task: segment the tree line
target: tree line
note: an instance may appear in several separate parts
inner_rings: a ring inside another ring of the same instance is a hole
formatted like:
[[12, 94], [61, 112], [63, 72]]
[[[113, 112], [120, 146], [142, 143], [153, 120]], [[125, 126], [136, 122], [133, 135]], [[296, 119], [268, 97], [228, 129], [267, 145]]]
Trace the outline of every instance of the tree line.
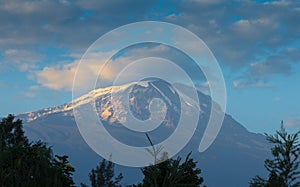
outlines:
[[[76, 186], [72, 176], [76, 169], [69, 163], [67, 155], [55, 155], [50, 147], [42, 141], [32, 142], [25, 136], [21, 120], [17, 119], [12, 115], [8, 115], [7, 117], [2, 119], [0, 125], [0, 187], [29, 187], [42, 186], [69, 187]], [[271, 149], [272, 157], [265, 160], [265, 167], [269, 173], [266, 179], [260, 176], [255, 176], [249, 183], [249, 187], [300, 187], [300, 173], [299, 169], [300, 159], [300, 146], [299, 137], [300, 131], [293, 134], [289, 134], [284, 127], [282, 122], [281, 127], [274, 135], [265, 134], [269, 142], [274, 145]], [[203, 177], [200, 176], [201, 171], [197, 166], [197, 162], [192, 159], [190, 152], [183, 161], [181, 157], [174, 159], [167, 159], [167, 153], [163, 154], [163, 158], [156, 158], [157, 154], [161, 149], [156, 149], [153, 144], [148, 134], [147, 137], [154, 151], [147, 150], [155, 157], [154, 164], [140, 169], [144, 176], [143, 180], [137, 184], [128, 185], [128, 187], [196, 187], [205, 186]], [[114, 164], [110, 161], [103, 159], [96, 167], [92, 169], [88, 175], [90, 180], [90, 186], [95, 187], [119, 187], [123, 178], [122, 172], [115, 176], [114, 168]], [[89, 185], [81, 183], [80, 187], [86, 187]]]

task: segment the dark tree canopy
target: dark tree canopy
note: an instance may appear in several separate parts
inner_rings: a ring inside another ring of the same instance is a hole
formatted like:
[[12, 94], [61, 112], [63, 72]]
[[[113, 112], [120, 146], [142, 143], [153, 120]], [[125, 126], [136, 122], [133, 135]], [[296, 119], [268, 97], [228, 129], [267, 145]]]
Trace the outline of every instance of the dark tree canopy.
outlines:
[[36, 142], [30, 142], [24, 134], [21, 120], [15, 120], [14, 115], [8, 115], [8, 117], [3, 119], [0, 123], [0, 186], [73, 186], [74, 184], [72, 177], [72, 173], [74, 169], [67, 160], [67, 156], [58, 157], [58, 160], [53, 157], [52, 149], [44, 143], [40, 141]]
[[[110, 162], [112, 161], [106, 161], [104, 158], [99, 165], [94, 169], [92, 169], [89, 175], [90, 180], [91, 184], [92, 187], [117, 187], [122, 186], [119, 184], [123, 177], [121, 173], [116, 177], [114, 179], [115, 174], [114, 173], [114, 163]], [[81, 185], [84, 186], [84, 184]]]
[[72, 178], [73, 172], [75, 172], [75, 171], [74, 167], [70, 164], [68, 160], [68, 156], [64, 155], [64, 156], [55, 155], [56, 159], [54, 161], [54, 167], [55, 167], [57, 171], [56, 173], [58, 174], [57, 177], [59, 177], [60, 180], [62, 184], [62, 186], [74, 186], [75, 183], [74, 182]]
[[281, 129], [273, 135], [266, 134], [268, 141], [275, 146], [270, 150], [272, 151], [273, 159], [265, 159], [265, 166], [269, 173], [269, 178], [266, 180], [258, 176], [255, 177], [250, 183], [250, 187], [300, 187], [300, 166], [299, 168], [300, 160], [300, 144], [299, 139], [300, 131], [294, 134], [289, 134], [284, 127], [282, 121], [281, 125]]
[[149, 166], [142, 169], [143, 175], [144, 173], [144, 178], [142, 183], [137, 186], [152, 187], [162, 187], [160, 186], [169, 187], [174, 187], [185, 186], [196, 187], [200, 186], [203, 182], [203, 178], [199, 176], [201, 174], [201, 170], [195, 166], [198, 164], [190, 157], [191, 153], [189, 153], [186, 158], [184, 162], [181, 163], [181, 158], [179, 157], [176, 159], [169, 159], [159, 164]]

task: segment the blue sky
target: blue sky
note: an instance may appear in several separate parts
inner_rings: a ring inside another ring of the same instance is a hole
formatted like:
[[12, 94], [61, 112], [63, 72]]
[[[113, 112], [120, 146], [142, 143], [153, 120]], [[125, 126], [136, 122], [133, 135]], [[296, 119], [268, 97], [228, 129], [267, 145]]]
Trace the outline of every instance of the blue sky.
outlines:
[[158, 1], [142, 1], [136, 0], [124, 1], [120, 0], [100, 1], [93, 0], [89, 1], [80, 0], [70, 1], [66, 0], [52, 1], [17, 1], [0, 1], [0, 21], [1, 25], [0, 34], [0, 86], [1, 90], [0, 105], [0, 116], [5, 116], [10, 113], [16, 114], [62, 104], [70, 101], [72, 97], [71, 89], [74, 71], [79, 60], [89, 46], [103, 34], [122, 25], [138, 21], [152, 20], [170, 22], [188, 29], [193, 32], [204, 41], [214, 54], [222, 69], [226, 83], [228, 100], [227, 105], [227, 112], [240, 122], [248, 129], [254, 132], [272, 132], [280, 127], [280, 120], [284, 120], [288, 128], [293, 131], [300, 129], [300, 22], [300, 3], [296, 1], [262, 1], [238, 0], [234, 1], [216, 0]]

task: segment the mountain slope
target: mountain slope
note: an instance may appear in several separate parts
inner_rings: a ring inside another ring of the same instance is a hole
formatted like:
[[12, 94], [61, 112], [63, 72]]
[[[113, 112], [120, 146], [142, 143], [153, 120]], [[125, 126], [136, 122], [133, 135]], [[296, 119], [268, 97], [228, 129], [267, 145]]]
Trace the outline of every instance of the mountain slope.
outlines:
[[[137, 133], [127, 129], [121, 124], [127, 121], [126, 116], [129, 111], [140, 120], [145, 120], [151, 117], [149, 106], [154, 98], [159, 98], [165, 103], [165, 107], [161, 107], [161, 113], [166, 115], [159, 127], [149, 133], [155, 144], [162, 141], [173, 133], [180, 116], [180, 108], [183, 107], [185, 112], [197, 107], [194, 102], [185, 97], [182, 106], [179, 102], [179, 97], [182, 97], [182, 93], [178, 93], [168, 84], [160, 80], [154, 80], [150, 79], [137, 83], [133, 83], [125, 85], [95, 90], [77, 99], [72, 103], [68, 103], [57, 107], [48, 108], [33, 112], [18, 115], [17, 117], [24, 120], [24, 126], [26, 133], [31, 139], [36, 140], [41, 139], [53, 146], [55, 152], [59, 154], [66, 154], [70, 156], [70, 160], [76, 168], [75, 179], [78, 183], [88, 181], [88, 172], [102, 159], [96, 153], [92, 151], [82, 138], [76, 125], [72, 109], [89, 103], [95, 101], [97, 111], [99, 116], [109, 133], [114, 137], [120, 141], [133, 146], [148, 146], [149, 144], [144, 133]], [[249, 181], [254, 175], [259, 174], [264, 175], [263, 161], [268, 156], [269, 150], [269, 146], [266, 142], [264, 136], [259, 134], [251, 133], [229, 115], [225, 115], [222, 127], [219, 134], [213, 144], [203, 153], [198, 153], [198, 146], [209, 118], [210, 112], [211, 101], [210, 97], [198, 92], [201, 110], [197, 129], [190, 141], [179, 154], [184, 157], [188, 152], [193, 151], [192, 157], [197, 160], [206, 184], [209, 186], [247, 186]], [[122, 171], [124, 176], [124, 184], [129, 184], [141, 181], [142, 175], [139, 169], [121, 166], [117, 166], [117, 170]], [[119, 106], [117, 111], [113, 109], [110, 95], [113, 90], [116, 100], [121, 100], [127, 97], [124, 93], [130, 90], [129, 99], [129, 103], [130, 111]]]

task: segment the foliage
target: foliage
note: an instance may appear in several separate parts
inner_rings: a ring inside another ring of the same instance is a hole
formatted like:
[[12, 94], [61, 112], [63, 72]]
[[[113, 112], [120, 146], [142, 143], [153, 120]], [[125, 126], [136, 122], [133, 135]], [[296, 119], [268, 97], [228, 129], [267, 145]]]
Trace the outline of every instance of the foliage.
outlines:
[[[55, 159], [53, 156], [51, 148], [46, 146], [46, 144], [40, 141], [36, 142], [29, 142], [28, 138], [24, 134], [21, 120], [17, 119], [16, 121], [13, 115], [8, 115], [8, 117], [3, 119], [0, 123], [0, 186], [72, 186], [74, 183], [71, 176], [74, 169], [69, 170], [58, 165], [60, 161]], [[66, 156], [63, 156], [65, 165], [68, 162]], [[66, 176], [68, 179], [68, 183], [64, 183]]]
[[176, 160], [174, 159], [169, 159], [165, 161], [155, 165], [151, 165], [142, 169], [144, 176], [143, 182], [138, 186], [151, 187], [158, 187], [162, 186], [167, 187], [173, 187], [186, 186], [195, 187], [200, 186], [203, 182], [203, 178], [199, 176], [201, 172], [200, 168], [196, 168], [196, 162], [190, 157], [191, 153], [189, 153], [183, 163], [181, 163], [181, 159], [179, 156]]
[[75, 183], [74, 182], [72, 178], [73, 172], [75, 172], [75, 171], [74, 167], [70, 164], [68, 160], [68, 156], [64, 155], [64, 156], [55, 155], [56, 158], [58, 158], [54, 160], [54, 167], [57, 169], [58, 177], [60, 177], [60, 180], [63, 186], [74, 186]]
[[116, 177], [114, 179], [114, 164], [110, 161], [106, 161], [104, 158], [101, 163], [94, 169], [92, 169], [89, 175], [90, 180], [92, 187], [117, 187], [122, 185], [119, 185], [119, 184], [123, 177], [121, 173]]
[[270, 172], [268, 180], [265, 180], [258, 176], [255, 177], [250, 183], [250, 187], [271, 187], [275, 186], [280, 187], [300, 187], [300, 170], [299, 166], [300, 162], [300, 148], [299, 137], [300, 131], [294, 134], [288, 134], [286, 130], [283, 126], [283, 122], [281, 122], [281, 129], [273, 135], [266, 134], [267, 140], [275, 146], [270, 150], [272, 151], [273, 159], [269, 159], [265, 160], [265, 165], [266, 169]]

